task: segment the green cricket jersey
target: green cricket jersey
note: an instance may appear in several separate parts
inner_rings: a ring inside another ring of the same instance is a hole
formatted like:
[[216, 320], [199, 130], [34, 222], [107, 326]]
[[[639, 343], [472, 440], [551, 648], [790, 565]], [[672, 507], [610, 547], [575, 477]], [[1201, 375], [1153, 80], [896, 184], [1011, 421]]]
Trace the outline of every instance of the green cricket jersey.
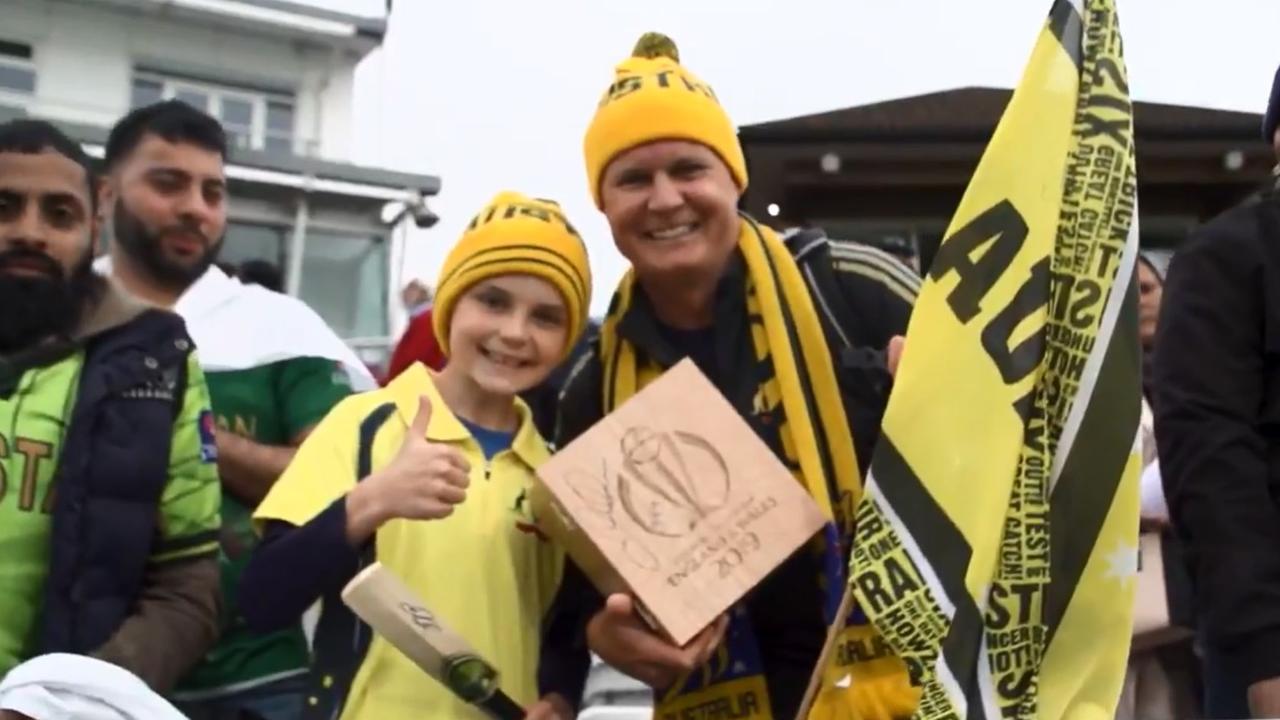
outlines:
[[[76, 396], [84, 355], [82, 350], [50, 365], [28, 369], [22, 375], [12, 396], [0, 398], [0, 677], [37, 652], [40, 610], [49, 563], [55, 472]], [[213, 457], [203, 451], [201, 423], [211, 409], [204, 377], [193, 353], [188, 360], [187, 384], [180, 413], [175, 419], [169, 464], [169, 476], [158, 507], [160, 542], [153, 548], [151, 560], [157, 562], [210, 553], [214, 542], [191, 545], [190, 538], [218, 530], [221, 489]], [[182, 548], [168, 552], [165, 546]]]
[[[229, 493], [222, 493], [221, 563], [224, 600], [221, 641], [179, 686], [173, 697], [186, 702], [218, 697], [305, 672], [310, 664], [309, 650], [300, 624], [288, 630], [266, 635], [251, 634], [236, 603], [240, 577], [257, 542], [251, 522], [252, 510]], [[237, 371], [209, 371], [207, 375], [217, 426], [265, 445], [288, 446], [296, 436], [318, 423], [339, 401], [353, 392], [347, 375], [339, 362], [307, 356]]]

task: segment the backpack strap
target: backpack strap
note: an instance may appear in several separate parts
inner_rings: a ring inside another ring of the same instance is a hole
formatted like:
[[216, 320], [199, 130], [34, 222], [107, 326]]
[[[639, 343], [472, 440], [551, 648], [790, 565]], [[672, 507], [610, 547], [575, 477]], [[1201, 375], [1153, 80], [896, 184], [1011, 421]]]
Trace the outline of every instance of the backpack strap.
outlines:
[[861, 375], [880, 393], [887, 390], [886, 355], [884, 350], [860, 344], [860, 314], [858, 308], [849, 303], [834, 274], [831, 241], [821, 228], [806, 228], [788, 234], [782, 238], [795, 259], [815, 304], [830, 348], [839, 369]]
[[[312, 665], [308, 681], [308, 693], [302, 716], [303, 720], [336, 720], [340, 714], [357, 672], [367, 652], [371, 638], [371, 631], [341, 599], [341, 588], [334, 588], [322, 597], [322, 612], [314, 636]], [[373, 443], [377, 433], [397, 408], [392, 402], [377, 407], [360, 423], [359, 430], [356, 475], [358, 483], [372, 474]], [[362, 548], [355, 572], [357, 574], [376, 560], [375, 538], [371, 537]]]

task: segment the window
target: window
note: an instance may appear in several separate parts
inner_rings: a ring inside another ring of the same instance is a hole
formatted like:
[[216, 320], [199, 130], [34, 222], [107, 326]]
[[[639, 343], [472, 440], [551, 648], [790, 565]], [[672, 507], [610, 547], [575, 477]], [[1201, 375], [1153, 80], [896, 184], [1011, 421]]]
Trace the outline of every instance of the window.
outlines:
[[264, 149], [271, 151], [289, 153], [294, 152], [293, 143], [294, 109], [292, 102], [269, 101], [267, 105], [266, 124], [264, 135]]
[[23, 108], [34, 97], [36, 86], [36, 75], [31, 46], [18, 43], [0, 40], [0, 105]]
[[218, 118], [226, 131], [229, 142], [235, 147], [290, 154], [294, 152], [294, 98], [288, 95], [222, 85], [139, 71], [133, 78], [132, 103], [136, 107], [167, 99], [178, 99]]
[[290, 229], [284, 226], [264, 225], [232, 222], [227, 225], [223, 246], [218, 257], [219, 262], [224, 262], [236, 265], [248, 260], [264, 260], [276, 265], [283, 270], [285, 255]]
[[[315, 229], [308, 229], [302, 266], [300, 296], [342, 338], [381, 338], [388, 333], [387, 303], [388, 263], [388, 248], [384, 237], [337, 233]], [[228, 227], [218, 261], [237, 266], [248, 260], [265, 260], [275, 265], [287, 277], [289, 245], [293, 230], [290, 226], [231, 222]]]
[[300, 297], [321, 315], [341, 338], [384, 337], [388, 332], [387, 321], [388, 250], [384, 237], [366, 237], [311, 230], [308, 234], [302, 266]]
[[224, 94], [221, 98], [221, 106], [218, 114], [229, 137], [234, 139], [237, 147], [252, 147], [254, 132], [254, 103], [252, 98]]
[[164, 86], [162, 82], [143, 78], [135, 78], [132, 87], [131, 107], [136, 108], [156, 103], [163, 99]]

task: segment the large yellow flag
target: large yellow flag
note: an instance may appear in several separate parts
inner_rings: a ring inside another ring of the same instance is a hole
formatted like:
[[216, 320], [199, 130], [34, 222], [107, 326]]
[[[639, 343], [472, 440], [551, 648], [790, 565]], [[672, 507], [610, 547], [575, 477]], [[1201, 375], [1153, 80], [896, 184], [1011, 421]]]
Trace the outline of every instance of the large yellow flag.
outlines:
[[1057, 0], [1025, 72], [962, 201], [917, 301], [884, 430], [858, 511], [850, 581], [861, 608], [908, 667], [922, 694], [916, 718], [1111, 718], [1120, 691], [1129, 647], [1138, 527], [1136, 432], [1141, 407], [1134, 271], [1137, 249], [1137, 203], [1131, 108], [1114, 0]]

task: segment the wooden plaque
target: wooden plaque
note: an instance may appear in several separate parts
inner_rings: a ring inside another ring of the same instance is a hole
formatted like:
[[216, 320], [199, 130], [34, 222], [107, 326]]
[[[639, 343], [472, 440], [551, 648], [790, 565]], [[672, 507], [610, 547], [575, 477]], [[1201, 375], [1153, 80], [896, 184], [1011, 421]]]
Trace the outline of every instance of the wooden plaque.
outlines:
[[802, 486], [690, 360], [679, 363], [560, 452], [537, 471], [540, 481], [532, 496], [533, 509], [550, 535], [557, 539], [602, 593], [632, 593], [651, 626], [682, 646], [723, 613], [820, 530], [825, 518]]

